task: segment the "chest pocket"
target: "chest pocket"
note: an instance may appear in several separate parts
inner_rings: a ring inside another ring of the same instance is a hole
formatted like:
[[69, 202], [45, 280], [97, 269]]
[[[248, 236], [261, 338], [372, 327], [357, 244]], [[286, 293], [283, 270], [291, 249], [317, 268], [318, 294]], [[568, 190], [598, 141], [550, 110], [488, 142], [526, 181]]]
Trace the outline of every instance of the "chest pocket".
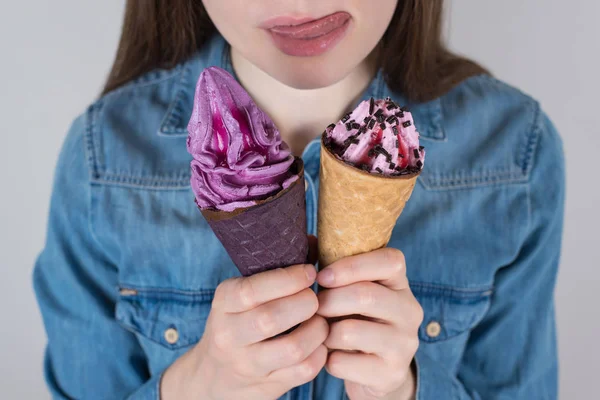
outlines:
[[470, 332], [481, 320], [489, 309], [492, 292], [492, 288], [467, 289], [421, 283], [411, 283], [411, 289], [424, 310], [424, 319], [419, 331], [420, 351], [426, 352], [431, 358], [439, 362], [451, 371], [456, 370], [462, 357]]
[[187, 351], [200, 340], [204, 332], [215, 290], [205, 290], [192, 292], [162, 289], [138, 289], [122, 288], [116, 310], [116, 318], [123, 327], [135, 333], [147, 357], [148, 365], [152, 374], [159, 373]]

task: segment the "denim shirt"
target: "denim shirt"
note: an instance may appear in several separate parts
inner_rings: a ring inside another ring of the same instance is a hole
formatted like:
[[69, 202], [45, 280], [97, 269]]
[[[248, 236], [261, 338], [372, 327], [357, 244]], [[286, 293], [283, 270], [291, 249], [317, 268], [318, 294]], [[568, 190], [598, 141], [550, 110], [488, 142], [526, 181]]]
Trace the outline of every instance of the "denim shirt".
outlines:
[[[202, 69], [215, 64], [233, 73], [227, 44], [218, 34], [202, 51], [174, 69], [153, 71], [100, 98], [73, 122], [60, 154], [53, 187], [46, 244], [34, 268], [34, 285], [48, 336], [44, 367], [46, 379], [54, 398], [159, 399], [160, 373], [201, 339], [216, 286], [225, 279], [240, 275], [194, 203], [190, 183], [190, 157], [186, 150], [186, 126], [191, 113], [195, 84]], [[536, 101], [489, 76], [470, 77], [443, 96], [427, 103], [407, 103], [401, 93], [392, 93], [379, 72], [364, 94], [363, 99], [390, 97], [411, 107], [428, 159], [411, 198], [396, 225], [389, 245], [404, 251], [410, 287], [424, 310], [424, 320], [419, 332], [420, 346], [416, 355], [417, 399], [555, 399], [557, 395], [557, 356], [553, 293], [560, 253], [565, 182], [561, 139]], [[285, 393], [283, 400], [347, 400], [342, 381], [322, 370], [315, 380]], [[317, 138], [304, 149], [308, 233], [316, 234], [320, 146]]]

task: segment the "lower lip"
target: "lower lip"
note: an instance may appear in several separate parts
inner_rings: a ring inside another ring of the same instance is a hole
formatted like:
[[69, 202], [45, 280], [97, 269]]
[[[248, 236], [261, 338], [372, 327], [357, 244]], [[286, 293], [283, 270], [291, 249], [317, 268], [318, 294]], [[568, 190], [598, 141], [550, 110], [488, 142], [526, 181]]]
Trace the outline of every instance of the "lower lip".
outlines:
[[275, 28], [268, 30], [276, 47], [284, 53], [291, 56], [304, 57], [318, 56], [332, 49], [343, 39], [347, 32], [350, 24], [350, 17], [347, 13], [342, 13], [347, 15], [347, 18], [337, 18], [335, 25], [329, 25], [325, 32], [316, 36], [303, 38], [301, 34], [294, 33], [296, 31], [300, 32], [306, 29], [307, 25], [313, 25], [322, 24], [325, 19], [332, 18], [332, 15], [297, 26], [297, 30], [295, 27], [286, 27], [286, 33], [277, 32]]

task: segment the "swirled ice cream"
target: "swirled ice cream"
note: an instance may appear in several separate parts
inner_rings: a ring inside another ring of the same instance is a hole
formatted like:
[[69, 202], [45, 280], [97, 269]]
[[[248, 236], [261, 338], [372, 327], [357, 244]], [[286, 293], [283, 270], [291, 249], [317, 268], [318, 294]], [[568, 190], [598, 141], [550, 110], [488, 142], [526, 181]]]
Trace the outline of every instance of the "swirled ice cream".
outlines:
[[193, 157], [191, 164], [191, 185], [198, 205], [201, 209], [212, 208], [224, 211], [230, 211], [255, 205], [257, 201], [265, 199], [288, 187], [298, 176], [290, 171], [294, 158], [270, 117], [260, 109], [249, 95], [229, 73], [217, 67], [210, 67], [203, 71], [197, 84], [192, 115], [188, 125], [187, 149]]

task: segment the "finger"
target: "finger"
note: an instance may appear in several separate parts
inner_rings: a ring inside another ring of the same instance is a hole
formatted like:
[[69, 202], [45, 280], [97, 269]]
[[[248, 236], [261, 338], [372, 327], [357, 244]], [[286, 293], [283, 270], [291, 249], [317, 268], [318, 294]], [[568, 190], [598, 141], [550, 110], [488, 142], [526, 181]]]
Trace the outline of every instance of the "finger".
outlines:
[[318, 295], [319, 307], [317, 313], [322, 316], [327, 318], [353, 315], [357, 314], [395, 324], [400, 322], [403, 314], [403, 306], [400, 295], [401, 292], [396, 292], [386, 287], [376, 283], [370, 282], [361, 282], [337, 288], [319, 291]]
[[401, 290], [408, 287], [408, 282], [406, 276], [406, 265], [404, 256], [402, 252], [393, 248], [383, 248], [374, 251], [354, 256], [347, 257], [337, 261], [319, 272], [317, 280], [320, 285], [327, 288], [339, 287], [362, 281], [376, 281], [394, 290]]
[[261, 342], [255, 344], [250, 347], [250, 356], [254, 359], [260, 374], [265, 375], [279, 369], [291, 366], [300, 363], [315, 351], [326, 339], [329, 331], [329, 327], [326, 320], [319, 316], [315, 315], [303, 323], [290, 334]]
[[318, 241], [316, 236], [312, 235], [308, 235], [309, 251], [308, 259], [308, 263], [315, 265], [318, 260]]
[[295, 294], [309, 287], [314, 283], [316, 275], [315, 266], [308, 264], [301, 264], [284, 268], [280, 268], [259, 273], [248, 277], [229, 279], [220, 284], [216, 290], [212, 307], [221, 309], [225, 312], [233, 313], [246, 311], [273, 300]]
[[334, 351], [329, 354], [325, 367], [329, 374], [343, 380], [350, 381], [371, 388], [374, 393], [388, 393], [394, 390], [400, 386], [406, 377], [408, 366], [406, 371], [402, 370], [394, 371], [379, 357], [371, 354], [351, 353], [340, 351]]
[[389, 325], [368, 321], [353, 319], [345, 319], [331, 324], [328, 336], [324, 344], [330, 350], [359, 351], [364, 353], [375, 354], [384, 359], [396, 351], [390, 349], [394, 344], [398, 348], [402, 339], [398, 330]]
[[269, 375], [268, 380], [269, 383], [281, 384], [283, 383], [287, 389], [298, 386], [311, 381], [317, 376], [324, 366], [327, 360], [327, 348], [321, 344], [313, 353], [302, 362], [292, 366], [274, 371]]
[[246, 312], [237, 314], [228, 314], [227, 326], [236, 327], [233, 336], [233, 346], [244, 346], [259, 342], [272, 337], [285, 331], [309, 319], [315, 314], [318, 307], [318, 302], [315, 294], [309, 287], [300, 292], [290, 296], [268, 302]]

